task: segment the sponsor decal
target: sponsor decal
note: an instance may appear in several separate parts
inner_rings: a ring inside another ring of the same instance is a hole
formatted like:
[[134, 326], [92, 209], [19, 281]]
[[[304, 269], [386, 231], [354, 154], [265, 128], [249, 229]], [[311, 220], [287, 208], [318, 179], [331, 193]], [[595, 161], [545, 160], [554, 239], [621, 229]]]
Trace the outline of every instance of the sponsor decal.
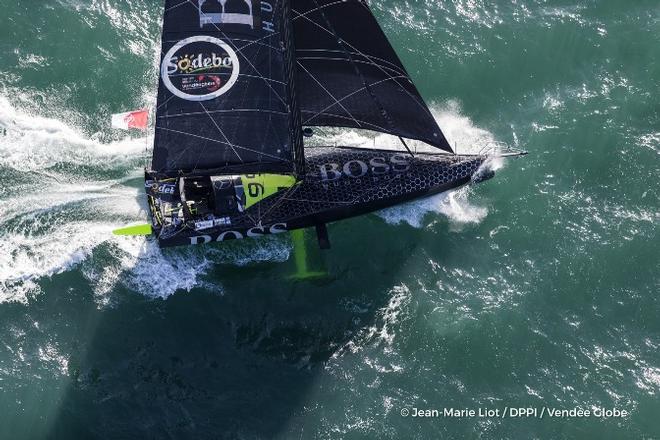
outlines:
[[258, 27], [260, 20], [260, 16], [259, 12], [261, 7], [259, 0], [199, 0], [199, 6], [200, 28], [209, 25], [213, 26], [224, 25], [244, 25], [254, 29]]
[[156, 188], [157, 193], [162, 194], [174, 195], [176, 190], [176, 185], [172, 184], [161, 184], [163, 185], [159, 185], [157, 189]]
[[213, 242], [222, 242], [230, 240], [258, 237], [283, 233], [288, 232], [288, 227], [286, 223], [278, 223], [268, 227], [260, 226], [256, 226], [247, 230], [237, 231], [226, 231], [217, 235], [201, 235], [193, 237], [190, 237], [190, 244], [193, 245], [207, 244]]
[[195, 222], [195, 230], [200, 230], [211, 229], [215, 227], [222, 226], [227, 226], [231, 225], [231, 219], [228, 217], [221, 218], [214, 218], [209, 220], [199, 221]]
[[262, 31], [272, 33], [276, 32], [276, 26], [274, 22], [275, 7], [272, 1], [262, 0], [199, 0], [198, 8], [200, 23], [200, 28], [207, 26], [218, 30], [220, 26], [229, 25], [242, 25], [248, 27], [253, 30], [261, 29]]
[[374, 157], [368, 160], [352, 160], [343, 164], [333, 163], [328, 163], [318, 166], [321, 178], [321, 183], [326, 184], [336, 182], [344, 178], [359, 179], [368, 176], [377, 177], [392, 174], [401, 174], [407, 172], [410, 168], [410, 163], [407, 157], [403, 154], [396, 154], [388, 156]]
[[148, 179], [145, 183], [145, 187], [151, 190], [154, 194], [169, 195], [174, 195], [176, 191], [176, 184], [162, 184]]
[[190, 101], [205, 101], [215, 99], [229, 91], [237, 81], [240, 70], [240, 63], [235, 51], [226, 43], [218, 38], [207, 36], [195, 36], [180, 41], [171, 48], [164, 57], [161, 69], [161, 76], [164, 84], [169, 91], [179, 98]]

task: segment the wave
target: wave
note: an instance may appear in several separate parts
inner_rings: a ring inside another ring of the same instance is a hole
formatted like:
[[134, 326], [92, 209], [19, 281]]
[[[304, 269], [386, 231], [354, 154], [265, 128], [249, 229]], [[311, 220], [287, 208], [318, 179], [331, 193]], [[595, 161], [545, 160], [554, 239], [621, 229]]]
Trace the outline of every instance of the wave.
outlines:
[[395, 206], [381, 211], [377, 214], [388, 223], [394, 225], [407, 224], [415, 228], [422, 228], [426, 226], [425, 220], [429, 214], [440, 214], [449, 220], [454, 231], [459, 231], [463, 225], [480, 223], [488, 214], [488, 208], [473, 204], [469, 198], [471, 190], [468, 186], [463, 188], [405, 204]]

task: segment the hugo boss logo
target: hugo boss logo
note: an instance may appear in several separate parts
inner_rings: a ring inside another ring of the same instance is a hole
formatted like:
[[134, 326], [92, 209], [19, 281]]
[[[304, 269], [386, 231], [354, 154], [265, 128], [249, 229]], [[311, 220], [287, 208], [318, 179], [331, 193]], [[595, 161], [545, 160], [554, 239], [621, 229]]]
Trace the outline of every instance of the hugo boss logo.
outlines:
[[234, 50], [225, 42], [217, 38], [206, 36], [195, 36], [180, 41], [171, 48], [164, 57], [161, 69], [161, 77], [166, 88], [177, 97], [190, 101], [205, 101], [215, 99], [226, 93], [236, 84], [240, 71], [240, 63]]
[[347, 177], [357, 179], [370, 174], [376, 176], [392, 173], [404, 173], [408, 171], [411, 165], [407, 157], [402, 154], [395, 154], [388, 157], [374, 157], [368, 160], [352, 160], [342, 164], [338, 163], [327, 163], [318, 166], [322, 183], [332, 182]]
[[257, 27], [260, 16], [261, 3], [256, 0], [199, 0], [199, 4], [198, 8], [200, 19], [200, 28], [209, 25], [223, 25], [227, 24], [244, 25], [248, 26], [253, 29]]

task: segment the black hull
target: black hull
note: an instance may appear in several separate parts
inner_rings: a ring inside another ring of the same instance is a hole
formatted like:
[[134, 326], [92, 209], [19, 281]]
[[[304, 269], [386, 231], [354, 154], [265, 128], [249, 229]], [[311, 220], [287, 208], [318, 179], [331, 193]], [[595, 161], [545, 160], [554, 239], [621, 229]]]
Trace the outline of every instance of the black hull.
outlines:
[[486, 158], [477, 156], [453, 156], [442, 154], [417, 154], [413, 157], [406, 153], [366, 149], [325, 147], [309, 149], [306, 157], [307, 175], [301, 182], [282, 190], [239, 212], [228, 215], [222, 225], [202, 230], [195, 230], [190, 221], [175, 227], [162, 227], [161, 203], [168, 201], [175, 205], [180, 202], [179, 184], [170, 184], [169, 195], [157, 190], [161, 182], [147, 176], [147, 187], [155, 233], [162, 247], [202, 244], [282, 233], [329, 223], [365, 214], [423, 197], [444, 192], [491, 176], [483, 173], [480, 169]]

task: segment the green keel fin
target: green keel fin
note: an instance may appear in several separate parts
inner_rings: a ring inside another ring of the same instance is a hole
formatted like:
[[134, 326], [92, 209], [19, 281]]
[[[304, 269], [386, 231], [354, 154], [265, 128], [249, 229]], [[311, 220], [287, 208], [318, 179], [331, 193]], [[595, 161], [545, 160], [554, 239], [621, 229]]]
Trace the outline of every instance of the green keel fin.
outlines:
[[119, 229], [113, 231], [113, 234], [119, 236], [147, 236], [152, 234], [152, 226], [149, 224], [144, 224], [142, 225], [136, 225], [123, 228]]
[[309, 270], [307, 249], [305, 241], [305, 234], [304, 230], [301, 229], [290, 232], [294, 246], [293, 250], [296, 269], [296, 273], [290, 276], [288, 279], [300, 281], [306, 281], [322, 279], [328, 277], [328, 273], [324, 272], [314, 271]]

